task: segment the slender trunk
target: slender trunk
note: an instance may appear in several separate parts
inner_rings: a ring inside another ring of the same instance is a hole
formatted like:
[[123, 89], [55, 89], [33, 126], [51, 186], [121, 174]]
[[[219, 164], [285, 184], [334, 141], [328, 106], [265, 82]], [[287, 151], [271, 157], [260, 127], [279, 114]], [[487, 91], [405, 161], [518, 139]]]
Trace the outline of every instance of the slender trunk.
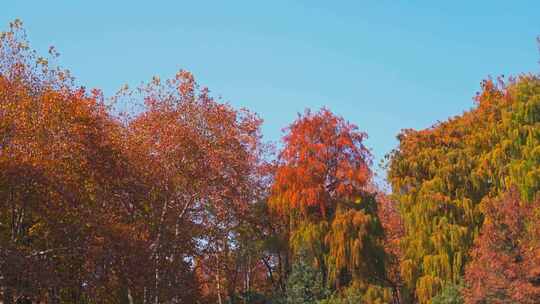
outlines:
[[121, 279], [121, 283], [120, 292], [121, 292], [120, 297], [120, 303], [123, 304], [133, 304], [133, 300], [130, 287], [129, 287], [127, 279], [126, 279], [122, 276], [119, 278]]
[[327, 285], [328, 275], [326, 264], [324, 262], [324, 257], [320, 257], [322, 258], [319, 258], [320, 262], [320, 267], [322, 275], [322, 278], [323, 286], [325, 286]]
[[236, 302], [235, 297], [236, 288], [238, 279], [238, 275], [240, 271], [239, 269], [240, 267], [239, 263], [235, 263], [236, 265], [235, 264], [234, 274], [232, 278], [230, 276], [230, 271], [231, 270], [227, 269], [227, 274], [229, 274], [227, 278], [227, 286], [229, 301], [229, 303], [234, 303]]
[[[179, 256], [178, 247], [180, 231], [180, 221], [181, 217], [178, 217], [175, 224], [175, 233], [173, 257], [174, 264], [172, 265], [178, 265], [180, 259]], [[180, 302], [179, 297], [179, 292], [178, 288], [179, 284], [180, 281], [178, 277], [179, 275], [177, 272], [174, 277], [174, 285], [176, 290], [174, 290], [174, 296], [171, 302], [175, 304]]]
[[221, 290], [220, 277], [220, 267], [219, 260], [219, 256], [216, 252], [216, 262], [217, 260], [216, 267], [217, 265], [216, 274], [217, 292], [218, 300], [218, 304], [222, 304]]
[[54, 287], [49, 289], [48, 300], [48, 304], [60, 304], [60, 300], [59, 300], [57, 288]]
[[131, 293], [131, 289], [128, 287], [127, 291], [127, 295], [129, 304], [134, 304], [133, 298]]
[[[247, 296], [247, 297], [251, 297], [250, 288], [251, 290], [251, 256], [252, 255], [248, 254], [248, 257], [246, 269], [246, 288], [245, 293]], [[245, 304], [247, 300], [251, 300], [250, 298], [249, 299], [245, 299]]]
[[280, 278], [279, 276], [280, 286], [282, 292], [285, 292], [286, 288], [286, 283], [290, 270], [291, 265], [290, 264], [290, 260], [289, 253], [290, 252], [286, 251], [283, 258], [281, 258], [281, 254], [277, 255], [280, 257], [280, 265], [282, 269], [280, 272]]
[[399, 289], [394, 285], [393, 287], [392, 285], [393, 302], [395, 304], [400, 304], [400, 298]]
[[277, 286], [273, 275], [273, 271], [272, 268], [267, 260], [263, 257], [260, 259], [262, 260], [264, 264], [267, 269], [268, 274], [268, 278], [269, 278], [273, 288], [276, 290], [280, 287], [278, 286]]
[[162, 231], [168, 206], [168, 202], [169, 201], [165, 200], [162, 210], [159, 222], [157, 235], [154, 244], [154, 300], [154, 304], [159, 304], [159, 282], [160, 278], [159, 267], [160, 258], [159, 249], [162, 235]]
[[143, 303], [146, 304], [148, 303], [147, 294], [147, 288], [146, 285], [143, 289]]
[[154, 293], [155, 291], [154, 298], [154, 304], [159, 304], [159, 282], [160, 278], [159, 269], [159, 254], [156, 254], [155, 262], [154, 275], [155, 276], [154, 279], [155, 279], [154, 284]]
[[[17, 225], [19, 221], [16, 218], [16, 209], [13, 191], [10, 191], [9, 200], [11, 203], [11, 241], [15, 246], [18, 236], [17, 231], [19, 231]], [[11, 286], [5, 286], [3, 293], [3, 304], [14, 304], [14, 292]], [[4, 281], [9, 285], [9, 278], [6, 278], [6, 274], [4, 274]], [[8, 255], [9, 257], [9, 252]]]

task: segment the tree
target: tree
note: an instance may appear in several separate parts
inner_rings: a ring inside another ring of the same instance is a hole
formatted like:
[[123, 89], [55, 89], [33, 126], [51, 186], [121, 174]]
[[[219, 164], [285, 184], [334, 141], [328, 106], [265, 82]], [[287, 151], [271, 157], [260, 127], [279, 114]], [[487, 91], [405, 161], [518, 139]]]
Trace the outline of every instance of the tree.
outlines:
[[318, 269], [309, 264], [309, 260], [303, 252], [298, 254], [297, 261], [293, 266], [292, 271], [287, 282], [287, 291], [285, 303], [292, 304], [298, 304], [302, 303], [309, 304], [316, 303], [318, 300], [323, 299], [328, 296], [328, 292], [323, 281], [322, 274]]
[[358, 131], [356, 126], [333, 114], [327, 108], [315, 113], [308, 110], [289, 126], [288, 132], [284, 137], [284, 147], [280, 154], [269, 203], [272, 210], [289, 220], [291, 228], [290, 246], [294, 253], [304, 252], [322, 274], [323, 282], [339, 289], [353, 281], [365, 284], [387, 284], [384, 265], [383, 231], [378, 215], [375, 194], [370, 193], [370, 179], [372, 174], [370, 170], [371, 158], [369, 151], [363, 144], [366, 134]]
[[20, 21], [14, 21], [8, 32], [0, 34], [0, 284], [4, 303], [13, 303], [16, 297], [31, 297], [38, 301], [45, 299], [50, 303], [110, 302], [115, 303], [192, 303], [203, 299], [195, 261], [204, 261], [211, 274], [212, 294], [229, 299], [241, 288], [237, 273], [253, 273], [255, 269], [263, 269], [262, 263], [251, 262], [252, 249], [243, 242], [247, 210], [260, 199], [265, 189], [261, 177], [262, 151], [260, 141], [260, 118], [246, 110], [239, 111], [210, 97], [207, 88], [200, 89], [190, 73], [181, 70], [174, 79], [162, 83], [157, 79], [135, 91], [128, 91], [111, 101], [136, 101], [142, 106], [141, 112], [120, 116], [112, 114], [112, 107], [98, 89], [89, 91], [75, 85], [68, 71], [51, 66], [30, 49]]
[[311, 216], [320, 219], [324, 219], [333, 215], [339, 203], [353, 202], [359, 198], [372, 175], [369, 166], [371, 162], [371, 156], [368, 149], [364, 146], [363, 141], [368, 135], [358, 131], [356, 126], [346, 122], [343, 118], [336, 116], [326, 109], [322, 109], [319, 113], [313, 113], [308, 110], [287, 128], [288, 133], [283, 139], [285, 146], [279, 155], [280, 160], [277, 170], [273, 187], [273, 195], [270, 202], [273, 208], [282, 214], [292, 213], [296, 209], [300, 210], [305, 217]]
[[125, 152], [137, 174], [145, 177], [144, 185], [148, 185], [141, 208], [145, 215], [149, 241], [148, 246], [153, 266], [153, 285], [147, 288], [155, 304], [175, 296], [170, 287], [178, 278], [170, 264], [177, 263], [203, 255], [203, 259], [195, 259], [200, 263], [204, 262], [206, 271], [210, 273], [214, 286], [211, 290], [220, 302], [236, 293], [236, 268], [230, 268], [237, 236], [234, 228], [239, 225], [250, 204], [255, 202], [262, 191], [258, 172], [261, 161], [260, 126], [262, 120], [246, 110], [238, 111], [226, 104], [219, 103], [210, 97], [208, 89], [199, 87], [191, 73], [181, 70], [174, 79], [163, 82], [157, 78], [137, 90], [144, 102], [144, 111], [129, 121], [125, 143]]
[[14, 296], [48, 297], [49, 302], [54, 303], [61, 301], [82, 301], [96, 284], [105, 286], [110, 278], [107, 263], [99, 263], [93, 249], [107, 236], [108, 224], [121, 214], [123, 206], [118, 198], [123, 180], [115, 177], [124, 175], [125, 169], [116, 141], [121, 131], [117, 121], [107, 114], [107, 108], [99, 91], [88, 92], [83, 88], [74, 86], [68, 71], [48, 66], [46, 59], [37, 56], [28, 46], [21, 21], [11, 23], [10, 31], [0, 34], [0, 126], [1, 132], [0, 157], [0, 275], [2, 280], [4, 303], [12, 303]]
[[329, 277], [336, 283], [338, 287], [351, 281], [357, 281], [365, 283], [387, 284], [384, 263], [385, 256], [383, 242], [383, 231], [377, 215], [377, 202], [374, 196], [370, 197], [366, 196], [362, 201], [358, 203], [359, 208], [345, 211], [337, 213], [332, 222], [330, 230], [326, 236], [325, 241], [329, 248], [329, 252], [326, 260], [330, 270]]
[[453, 284], [449, 284], [445, 286], [444, 285], [441, 292], [436, 296], [432, 299], [432, 303], [435, 304], [463, 304], [464, 302], [461, 292], [462, 287], [461, 285]]
[[392, 290], [393, 299], [394, 303], [406, 303], [409, 299], [405, 298], [409, 295], [404, 288], [404, 283], [400, 271], [400, 263], [402, 262], [403, 256], [401, 241], [405, 234], [404, 225], [403, 220], [399, 211], [399, 204], [389, 196], [383, 193], [378, 193], [376, 197], [378, 204], [377, 212], [384, 232], [383, 244], [385, 256], [385, 279]]
[[531, 200], [540, 188], [538, 148], [539, 144], [538, 136], [540, 81], [536, 75], [524, 75], [507, 81], [486, 80], [482, 84], [482, 90], [476, 97], [476, 108], [424, 130], [404, 130], [398, 137], [400, 145], [390, 156], [389, 177], [395, 197], [399, 202], [406, 232], [403, 241], [403, 258], [401, 262], [401, 275], [410, 293], [422, 303], [428, 303], [446, 284], [456, 284], [461, 280], [473, 241], [482, 223], [482, 213], [478, 205], [487, 196], [492, 197], [505, 192], [514, 184], [526, 200]]
[[484, 224], [473, 248], [471, 261], [466, 268], [465, 276], [466, 286], [464, 292], [466, 303], [538, 303], [540, 299], [540, 240], [540, 229], [537, 224], [540, 214], [540, 201], [531, 202], [523, 201], [515, 188], [497, 199], [488, 198], [482, 202], [482, 207], [485, 217]]

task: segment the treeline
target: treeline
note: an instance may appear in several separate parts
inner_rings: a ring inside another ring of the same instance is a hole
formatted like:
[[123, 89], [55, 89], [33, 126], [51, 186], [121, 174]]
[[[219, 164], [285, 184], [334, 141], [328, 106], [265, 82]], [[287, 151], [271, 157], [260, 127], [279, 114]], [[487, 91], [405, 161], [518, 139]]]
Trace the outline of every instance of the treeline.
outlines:
[[388, 178], [392, 193], [381, 192], [373, 182], [372, 157], [364, 142], [368, 135], [327, 109], [304, 112], [285, 129], [282, 148], [277, 152], [261, 138], [261, 119], [252, 112], [237, 109], [212, 97], [208, 89], [199, 86], [190, 72], [181, 71], [173, 78], [165, 81], [155, 78], [135, 89], [125, 88], [109, 99], [99, 91], [78, 86], [68, 71], [48, 63], [58, 56], [53, 48], [45, 59], [30, 48], [20, 21], [14, 21], [0, 37], [0, 293], [3, 303], [220, 303], [330, 304], [377, 303], [540, 303], [540, 77], [534, 74], [483, 82], [474, 109], [424, 130], [405, 130], [398, 136], [399, 146], [387, 156]]

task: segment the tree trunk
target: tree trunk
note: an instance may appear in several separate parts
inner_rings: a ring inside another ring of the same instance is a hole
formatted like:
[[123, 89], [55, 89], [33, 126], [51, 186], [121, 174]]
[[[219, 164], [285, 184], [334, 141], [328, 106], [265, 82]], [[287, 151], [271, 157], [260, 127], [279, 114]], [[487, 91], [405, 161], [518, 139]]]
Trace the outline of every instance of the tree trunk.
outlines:
[[158, 231], [157, 234], [156, 239], [154, 243], [154, 256], [155, 260], [154, 271], [154, 280], [155, 278], [154, 287], [154, 304], [159, 304], [159, 285], [160, 275], [159, 270], [160, 254], [159, 252], [163, 226], [168, 207], [168, 202], [167, 199], [164, 203], [159, 221]]
[[124, 281], [122, 288], [121, 286], [120, 303], [123, 304], [133, 304], [133, 298], [131, 294], [131, 290], [130, 289]]
[[396, 286], [392, 286], [392, 291], [394, 304], [400, 304], [400, 297], [399, 290]]
[[131, 293], [131, 289], [128, 287], [127, 291], [128, 303], [130, 304], [134, 304], [133, 298]]
[[57, 288], [54, 287], [49, 289], [48, 298], [48, 304], [60, 304], [60, 300], [58, 296], [58, 293]]
[[219, 256], [216, 252], [217, 267], [216, 272], [216, 282], [217, 288], [218, 304], [222, 304], [221, 290], [220, 277], [220, 267], [219, 260]]

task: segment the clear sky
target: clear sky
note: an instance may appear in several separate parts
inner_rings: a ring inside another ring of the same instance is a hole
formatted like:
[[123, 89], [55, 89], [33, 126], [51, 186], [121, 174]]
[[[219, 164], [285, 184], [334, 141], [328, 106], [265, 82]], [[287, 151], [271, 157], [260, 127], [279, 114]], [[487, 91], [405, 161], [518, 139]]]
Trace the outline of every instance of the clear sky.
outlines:
[[305, 109], [326, 106], [355, 124], [370, 135], [368, 143], [378, 161], [397, 144], [395, 137], [401, 128], [424, 128], [470, 108], [481, 80], [490, 75], [495, 76], [540, 71], [539, 56], [536, 39], [540, 32], [540, 1], [472, 1], [179, 1], [40, 1], [4, 0], [0, 7], [0, 22], [5, 30], [9, 21], [18, 18], [22, 19], [33, 47], [45, 55], [49, 45], [54, 45], [61, 54], [60, 64], [71, 70], [82, 85], [101, 88], [111, 94], [125, 82], [133, 86], [156, 75], [171, 78], [179, 68], [192, 71], [200, 83], [235, 106], [248, 108], [258, 113], [265, 121], [263, 130], [266, 140], [278, 141], [283, 128]]

